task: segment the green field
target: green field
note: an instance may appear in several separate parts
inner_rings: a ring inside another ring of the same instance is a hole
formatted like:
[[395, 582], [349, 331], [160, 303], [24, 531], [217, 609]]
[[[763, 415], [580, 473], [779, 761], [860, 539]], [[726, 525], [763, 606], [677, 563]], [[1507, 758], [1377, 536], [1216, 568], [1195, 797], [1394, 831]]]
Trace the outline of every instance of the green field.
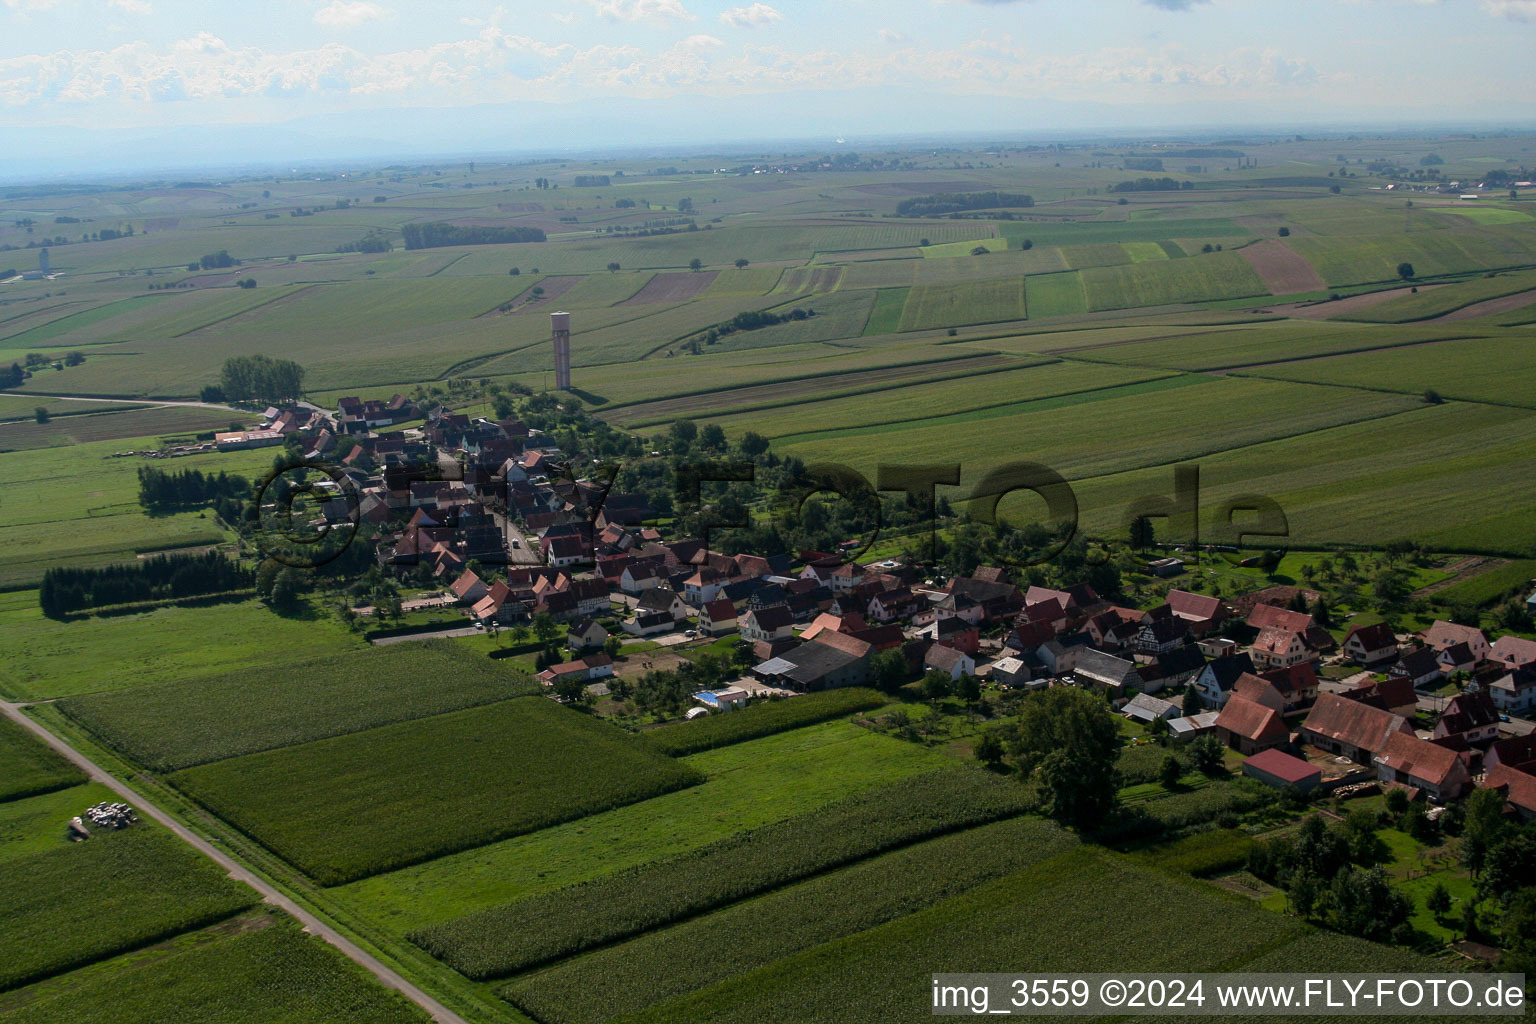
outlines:
[[1235, 251], [1200, 255], [1187, 259], [1093, 267], [1080, 272], [1089, 308], [1096, 311], [1143, 306], [1156, 306], [1269, 294], [1269, 290], [1246, 260]]
[[355, 882], [332, 891], [397, 934], [464, 914], [587, 880], [606, 873], [676, 856], [729, 836], [815, 810], [852, 794], [951, 764], [944, 755], [842, 722], [827, 722], [690, 756], [685, 763], [707, 776], [704, 783], [521, 836]]
[[254, 920], [254, 929], [200, 934], [133, 958], [114, 962], [105, 969], [79, 972], [8, 998], [0, 996], [0, 1020], [13, 1024], [160, 1024], [167, 1021], [196, 1021], [200, 1024], [249, 1024], [255, 1020], [275, 1024], [426, 1024], [427, 1015], [400, 996], [384, 989], [323, 942], [285, 921], [262, 917]]
[[656, 753], [615, 728], [539, 697], [520, 698], [204, 765], [170, 775], [173, 784], [323, 884], [334, 885], [502, 839], [695, 784], [704, 778], [692, 769]]
[[386, 646], [178, 681], [67, 699], [57, 706], [105, 744], [147, 766], [162, 772], [448, 712], [539, 691], [539, 685], [527, 676], [446, 640], [432, 640]]
[[899, 328], [904, 331], [1025, 319], [1026, 313], [1024, 277], [1015, 277], [950, 285], [915, 285], [910, 290], [902, 312]]
[[904, 780], [797, 817], [733, 836], [682, 856], [618, 872], [585, 883], [472, 914], [412, 933], [411, 940], [471, 978], [497, 977], [619, 939], [626, 938], [918, 840], [1023, 813], [1032, 800], [1028, 792], [1014, 782], [973, 769], [950, 769]]
[[910, 291], [909, 287], [879, 288], [862, 334], [869, 336], [875, 336], [896, 333], [900, 328], [901, 317]]
[[64, 845], [67, 822], [90, 806], [103, 802], [117, 802], [119, 798], [106, 786], [96, 783], [85, 783], [0, 803], [0, 862], [36, 853], [57, 849]]
[[21, 726], [7, 719], [0, 719], [0, 802], [44, 793], [84, 782], [86, 778], [81, 771]]
[[1080, 274], [1074, 273], [1035, 275], [1028, 278], [1026, 284], [1029, 308], [1034, 318], [1082, 314], [1087, 312], [1087, 303]]
[[1536, 273], [1526, 272], [1476, 278], [1461, 282], [1424, 289], [1418, 293], [1399, 296], [1357, 313], [1343, 315], [1339, 319], [1378, 323], [1402, 323], [1427, 319], [1455, 311], [1482, 301], [1536, 289]]
[[888, 699], [876, 691], [862, 688], [841, 688], [801, 696], [792, 700], [770, 701], [727, 713], [713, 714], [702, 719], [673, 723], [645, 732], [646, 740], [663, 752], [673, 756], [681, 756], [762, 737], [881, 706]]
[[[566, 962], [503, 987], [501, 994], [536, 1019], [559, 1024], [595, 1024], [719, 982], [725, 978], [901, 917], [1076, 846], [1071, 834], [1042, 819], [1021, 819], [993, 824], [913, 845], [716, 912]], [[704, 950], [730, 951], [730, 957], [699, 955]]]
[[8, 883], [0, 893], [0, 990], [11, 988], [127, 950], [137, 948], [223, 919], [257, 902], [256, 892], [225, 877], [223, 872], [170, 834], [140, 823], [119, 834], [97, 832], [90, 840], [17, 857], [5, 862]]

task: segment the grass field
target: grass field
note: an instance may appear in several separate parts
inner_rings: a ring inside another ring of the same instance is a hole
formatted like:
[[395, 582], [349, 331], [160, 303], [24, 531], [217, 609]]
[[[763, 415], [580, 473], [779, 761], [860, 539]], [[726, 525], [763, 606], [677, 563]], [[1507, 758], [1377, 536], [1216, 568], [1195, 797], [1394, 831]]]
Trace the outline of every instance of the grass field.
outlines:
[[704, 778], [696, 771], [655, 753], [617, 729], [540, 697], [512, 700], [227, 760], [182, 771], [170, 777], [176, 786], [320, 882], [333, 885], [462, 850], [696, 784]]
[[582, 884], [469, 915], [412, 933], [411, 940], [471, 978], [497, 977], [659, 927], [921, 839], [1016, 815], [1027, 809], [1031, 797], [1022, 786], [977, 770], [962, 768], [931, 773], [865, 793], [800, 816], [737, 835], [675, 858], [615, 873]]
[[1517, 594], [1523, 599], [1530, 590], [1530, 581], [1536, 577], [1536, 559], [1519, 559], [1476, 574], [1468, 578], [1438, 590], [1431, 596], [1431, 600], [1447, 604], [1464, 603], [1474, 606], [1486, 606], [1511, 594]]
[[901, 316], [900, 327], [903, 331], [1024, 319], [1026, 315], [1024, 277], [1020, 277], [950, 285], [916, 285], [911, 288]]
[[909, 287], [879, 288], [862, 334], [866, 336], [875, 336], [895, 333], [899, 330], [902, 313], [910, 291]]
[[672, 756], [681, 756], [732, 744], [879, 707], [888, 699], [876, 691], [863, 688], [841, 688], [807, 695], [790, 700], [762, 703], [727, 714], [711, 715], [699, 720], [678, 722], [647, 731], [645, 739], [658, 749]]
[[1080, 275], [1074, 272], [1030, 276], [1025, 283], [1029, 309], [1034, 318], [1082, 314], [1087, 312], [1087, 302]]
[[539, 685], [527, 676], [448, 641], [432, 640], [351, 651], [274, 666], [261, 666], [212, 676], [66, 699], [58, 707], [107, 745], [156, 771], [168, 771], [466, 708], [539, 691]]
[[9, 1024], [148, 1024], [195, 1020], [201, 1024], [249, 1024], [255, 1020], [272, 1024], [426, 1024], [428, 1016], [399, 995], [383, 988], [318, 938], [307, 935], [287, 920], [260, 916], [250, 926], [222, 933], [214, 928], [132, 958], [112, 962], [103, 969], [78, 972], [0, 1000], [0, 1019]]
[[0, 801], [7, 801], [52, 791], [85, 782], [85, 776], [81, 771], [21, 726], [7, 719], [0, 719]]
[[521, 836], [355, 882], [332, 891], [397, 934], [613, 872], [678, 855], [737, 833], [781, 821], [877, 786], [952, 764], [945, 755], [843, 722], [828, 722], [693, 755], [685, 763], [706, 775], [704, 783]]
[[1109, 267], [1093, 267], [1080, 272], [1089, 308], [1096, 311], [1142, 306], [1155, 306], [1269, 294], [1269, 290], [1246, 260], [1235, 251], [1199, 255], [1188, 259], [1136, 263]]
[[254, 601], [199, 607], [167, 607], [144, 613], [61, 622], [44, 618], [37, 608], [35, 591], [0, 594], [0, 621], [8, 637], [7, 658], [0, 665], [0, 690], [10, 699], [37, 700], [175, 681], [262, 666], [275, 674], [294, 662], [362, 649], [362, 641], [331, 620], [286, 619]]
[[1397, 297], [1356, 313], [1343, 315], [1341, 319], [1379, 323], [1402, 323], [1426, 319], [1452, 312], [1481, 301], [1536, 289], [1536, 273], [1526, 272], [1476, 278]]
[[58, 849], [65, 843], [65, 831], [70, 818], [103, 801], [114, 802], [119, 799], [106, 786], [95, 783], [85, 783], [0, 803], [0, 861], [6, 861], [31, 854]]
[[[689, 921], [566, 962], [501, 988], [501, 995], [537, 1019], [557, 1024], [595, 1024], [721, 982], [724, 978], [898, 918], [1076, 846], [1071, 834], [1040, 818], [1001, 822], [920, 843]], [[729, 957], [698, 955], [703, 950], [731, 951]]]
[[227, 429], [231, 421], [240, 421], [246, 417], [220, 410], [177, 407], [160, 407], [127, 411], [69, 415], [40, 423], [30, 421], [0, 422], [0, 453], [31, 449], [69, 447], [81, 444], [150, 435], [181, 434], [185, 435]]
[[0, 890], [0, 991], [218, 921], [257, 902], [256, 892], [225, 877], [222, 871], [167, 833], [141, 823], [121, 833], [97, 833], [92, 839], [72, 845], [61, 840], [57, 848], [14, 858], [6, 862], [7, 885]]

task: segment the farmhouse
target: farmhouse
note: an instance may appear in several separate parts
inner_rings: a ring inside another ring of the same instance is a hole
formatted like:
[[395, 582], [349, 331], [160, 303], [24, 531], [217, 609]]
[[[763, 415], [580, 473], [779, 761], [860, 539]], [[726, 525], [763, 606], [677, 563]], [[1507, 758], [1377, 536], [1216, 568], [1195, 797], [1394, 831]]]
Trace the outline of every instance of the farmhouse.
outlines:
[[1377, 623], [1371, 625], [1354, 627], [1347, 634], [1341, 649], [1345, 658], [1359, 665], [1368, 666], [1397, 659], [1399, 651], [1397, 640], [1390, 627], [1385, 623]]
[[1221, 625], [1227, 615], [1226, 608], [1218, 598], [1175, 589], [1168, 592], [1166, 601], [1175, 616], [1187, 622], [1194, 636], [1202, 636]]
[[1215, 723], [1215, 731], [1218, 738], [1224, 745], [1245, 755], [1249, 755], [1288, 743], [1291, 737], [1279, 710], [1260, 704], [1234, 693], [1219, 713]]
[[1360, 701], [1351, 701], [1337, 695], [1325, 693], [1319, 695], [1317, 702], [1301, 726], [1300, 739], [1318, 749], [1345, 757], [1360, 764], [1370, 764], [1373, 757], [1385, 744], [1388, 736], [1401, 733], [1412, 735], [1412, 727], [1404, 718]]
[[737, 629], [738, 620], [734, 605], [727, 598], [718, 598], [705, 604], [699, 611], [698, 622], [701, 631], [710, 635], [720, 635]]
[[1237, 679], [1245, 673], [1255, 673], [1256, 669], [1253, 661], [1247, 652], [1219, 657], [1208, 663], [1196, 678], [1194, 684], [1204, 704], [1211, 708], [1219, 708], [1225, 704]]
[[738, 620], [742, 638], [749, 641], [765, 641], [786, 638], [793, 634], [794, 619], [788, 608], [781, 606], [750, 610]]
[[1399, 659], [1388, 672], [1390, 678], [1405, 679], [1415, 688], [1430, 687], [1442, 678], [1442, 669], [1436, 651], [1431, 648], [1416, 648], [1402, 654]]
[[1395, 678], [1365, 683], [1339, 695], [1349, 700], [1362, 702], [1409, 720], [1413, 719], [1417, 710], [1417, 695], [1407, 679]]
[[943, 672], [953, 680], [957, 680], [964, 675], [975, 675], [975, 664], [970, 655], [960, 650], [940, 644], [932, 644], [924, 655], [923, 665], [925, 670]]
[[1134, 663], [1091, 648], [1085, 648], [1079, 655], [1075, 666], [1072, 670], [1072, 677], [1078, 685], [1099, 689], [1105, 689], [1114, 694], [1128, 687], [1140, 687], [1141, 678]]
[[779, 656], [753, 667], [753, 674], [766, 683], [797, 691], [815, 691], [834, 687], [863, 684], [867, 679], [869, 662], [873, 647], [867, 643], [842, 634], [824, 633], [815, 640], [801, 644]]
[[1536, 821], [1536, 776], [1501, 764], [1488, 769], [1481, 783], [1482, 787], [1496, 790], [1503, 796], [1508, 807], [1512, 809], [1522, 822]]
[[1498, 738], [1499, 713], [1487, 693], [1469, 691], [1459, 694], [1448, 702], [1432, 733], [1433, 740], [1457, 739], [1469, 745], [1490, 743]]
[[1438, 802], [1459, 797], [1470, 784], [1470, 776], [1465, 765], [1454, 750], [1419, 738], [1410, 732], [1391, 732], [1373, 759], [1379, 777], [1385, 782], [1393, 782], [1421, 790]]
[[1307, 660], [1311, 654], [1301, 632], [1280, 627], [1267, 627], [1262, 629], [1250, 649], [1251, 657], [1256, 665], [1264, 669], [1287, 668]]
[[1491, 648], [1485, 635], [1477, 628], [1455, 624], [1441, 620], [1435, 620], [1421, 635], [1428, 646], [1438, 652], [1459, 643], [1465, 643], [1476, 662], [1488, 658]]

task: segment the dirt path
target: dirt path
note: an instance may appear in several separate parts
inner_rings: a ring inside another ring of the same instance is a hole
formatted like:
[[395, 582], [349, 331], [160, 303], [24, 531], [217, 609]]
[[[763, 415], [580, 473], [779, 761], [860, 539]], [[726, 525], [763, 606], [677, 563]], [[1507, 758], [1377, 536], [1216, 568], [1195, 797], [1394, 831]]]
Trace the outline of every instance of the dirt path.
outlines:
[[1481, 301], [1444, 314], [1429, 322], [1453, 322], [1515, 310], [1536, 302], [1536, 290], [1529, 290], [1509, 295]]
[[183, 407], [212, 409], [231, 412], [243, 417], [250, 417], [256, 415], [250, 411], [236, 408], [221, 404], [187, 400], [163, 400], [132, 398], [108, 398], [90, 397], [34, 392], [12, 392], [5, 393], [13, 396], [68, 401], [118, 404], [129, 402], [142, 406]]
[[386, 986], [400, 992], [431, 1015], [440, 1024], [469, 1024], [465, 1020], [399, 975], [275, 888], [151, 803], [22, 712], [22, 704], [0, 702], [0, 713], [30, 731], [83, 771], [90, 780], [105, 785], [144, 816], [152, 818], [225, 870], [231, 878], [249, 885], [262, 895], [265, 902], [281, 909], [297, 920], [308, 933], [319, 936], [372, 974]]

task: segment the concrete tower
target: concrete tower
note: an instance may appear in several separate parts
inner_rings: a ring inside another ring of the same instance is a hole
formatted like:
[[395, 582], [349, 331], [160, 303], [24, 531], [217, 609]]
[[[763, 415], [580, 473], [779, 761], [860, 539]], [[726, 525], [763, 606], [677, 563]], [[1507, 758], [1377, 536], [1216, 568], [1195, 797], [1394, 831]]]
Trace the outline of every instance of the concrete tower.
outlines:
[[571, 386], [570, 361], [570, 313], [561, 311], [550, 314], [553, 340], [556, 388], [560, 390], [569, 390]]
[[39, 269], [43, 275], [47, 275], [51, 273], [50, 264], [50, 254], [48, 248], [45, 247], [40, 249], [38, 256], [39, 264]]

